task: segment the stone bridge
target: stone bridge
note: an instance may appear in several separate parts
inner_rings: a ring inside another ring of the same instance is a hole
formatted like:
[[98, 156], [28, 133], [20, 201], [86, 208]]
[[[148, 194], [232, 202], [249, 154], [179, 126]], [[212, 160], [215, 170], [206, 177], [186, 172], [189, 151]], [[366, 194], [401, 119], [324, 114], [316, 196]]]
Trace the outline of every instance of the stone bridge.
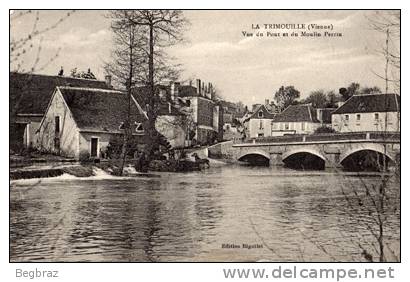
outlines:
[[232, 157], [238, 160], [245, 160], [251, 156], [256, 156], [269, 160], [270, 165], [283, 165], [286, 160], [290, 157], [301, 153], [313, 155], [323, 160], [326, 167], [341, 167], [344, 160], [356, 152], [365, 151], [376, 152], [386, 156], [391, 161], [396, 162], [400, 156], [400, 133], [368, 132], [357, 132], [353, 133], [342, 133], [309, 135], [298, 135], [275, 137], [262, 137], [239, 142], [235, 140], [230, 153]]

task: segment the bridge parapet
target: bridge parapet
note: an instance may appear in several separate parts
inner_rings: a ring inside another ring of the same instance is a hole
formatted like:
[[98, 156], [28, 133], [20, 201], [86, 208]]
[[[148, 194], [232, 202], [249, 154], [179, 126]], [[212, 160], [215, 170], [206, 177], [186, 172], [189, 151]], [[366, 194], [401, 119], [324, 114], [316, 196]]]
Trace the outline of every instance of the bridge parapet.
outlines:
[[242, 158], [247, 155], [259, 155], [265, 157], [269, 156], [271, 165], [282, 165], [284, 160], [292, 155], [304, 153], [314, 155], [325, 161], [325, 165], [329, 167], [334, 167], [341, 166], [341, 162], [349, 156], [360, 151], [372, 151], [387, 155], [392, 161], [396, 160], [400, 153], [400, 132], [357, 132], [353, 133], [318, 134], [316, 135], [298, 135], [274, 137], [264, 137], [241, 141], [233, 142], [232, 149], [232, 156], [238, 159]]
[[350, 132], [346, 133], [326, 133], [311, 135], [293, 135], [265, 137], [261, 137], [246, 139], [245, 140], [239, 139], [234, 139], [234, 145], [256, 144], [281, 143], [303, 143], [307, 142], [346, 141], [366, 140], [381, 141], [379, 142], [386, 141], [390, 142], [393, 141], [400, 141], [400, 132]]

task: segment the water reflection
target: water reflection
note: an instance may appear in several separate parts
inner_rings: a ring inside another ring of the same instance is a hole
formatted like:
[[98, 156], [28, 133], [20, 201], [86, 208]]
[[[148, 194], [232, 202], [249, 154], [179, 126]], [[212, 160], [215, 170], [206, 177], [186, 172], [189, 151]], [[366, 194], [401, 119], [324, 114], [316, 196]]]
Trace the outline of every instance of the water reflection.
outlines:
[[[23, 181], [13, 183], [11, 190], [11, 261], [249, 261], [266, 260], [295, 261], [362, 260], [361, 251], [351, 242], [361, 242], [365, 247], [373, 238], [364, 226], [358, 225], [347, 208], [341, 188], [358, 187], [363, 179], [327, 172], [298, 172], [283, 168], [228, 166], [195, 173], [179, 174], [162, 174], [162, 178], [148, 179], [137, 178], [89, 180], [81, 179], [66, 181], [48, 178], [29, 190], [30, 184]], [[400, 242], [399, 210], [391, 210], [392, 220], [386, 227], [386, 237], [397, 250]], [[265, 244], [262, 249], [236, 249], [222, 248], [222, 244]], [[399, 184], [392, 179], [388, 186], [399, 195]], [[378, 177], [365, 176], [366, 183], [378, 182]], [[366, 222], [370, 216], [359, 212], [356, 216]], [[325, 247], [329, 254], [322, 251], [321, 247]]]

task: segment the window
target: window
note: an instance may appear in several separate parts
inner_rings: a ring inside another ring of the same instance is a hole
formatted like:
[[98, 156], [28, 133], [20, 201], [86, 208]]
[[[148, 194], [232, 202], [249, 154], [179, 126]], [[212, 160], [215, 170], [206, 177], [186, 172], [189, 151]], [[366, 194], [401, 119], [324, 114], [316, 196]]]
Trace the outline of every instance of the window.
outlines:
[[263, 122], [264, 121], [260, 120], [260, 124], [259, 129], [263, 129]]
[[60, 132], [60, 118], [61, 117], [57, 116], [55, 118], [55, 134], [59, 134]]
[[258, 137], [264, 137], [264, 133], [258, 133]]
[[190, 100], [186, 100], [186, 104], [189, 108], [191, 105], [191, 101]]
[[143, 132], [144, 130], [142, 124], [143, 123], [139, 123], [135, 122], [135, 131], [138, 132]]
[[377, 122], [379, 119], [379, 113], [375, 113], [374, 116], [374, 118]]
[[348, 121], [349, 121], [349, 115], [345, 115], [345, 120]]
[[302, 122], [301, 125], [301, 130], [304, 131], [305, 131], [305, 122]]
[[360, 113], [359, 115], [358, 113], [356, 116], [356, 121], [360, 121], [361, 117]]
[[263, 117], [263, 112], [261, 111], [258, 112], [258, 117], [261, 117], [259, 118]]
[[285, 123], [285, 130], [289, 130], [289, 123]]
[[277, 129], [276, 123], [272, 123], [272, 129], [275, 130]]
[[124, 127], [124, 122], [121, 122], [119, 126], [120, 131], [121, 130], [124, 129], [125, 125]]

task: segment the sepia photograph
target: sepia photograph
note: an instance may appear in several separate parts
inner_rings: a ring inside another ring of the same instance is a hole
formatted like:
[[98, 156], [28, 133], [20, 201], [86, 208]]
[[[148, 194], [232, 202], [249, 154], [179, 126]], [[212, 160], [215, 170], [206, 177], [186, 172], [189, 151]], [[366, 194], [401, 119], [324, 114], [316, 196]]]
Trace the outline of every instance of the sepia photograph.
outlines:
[[282, 262], [296, 263], [339, 262], [401, 262], [401, 10], [129, 10], [9, 10], [9, 263], [98, 262]]

